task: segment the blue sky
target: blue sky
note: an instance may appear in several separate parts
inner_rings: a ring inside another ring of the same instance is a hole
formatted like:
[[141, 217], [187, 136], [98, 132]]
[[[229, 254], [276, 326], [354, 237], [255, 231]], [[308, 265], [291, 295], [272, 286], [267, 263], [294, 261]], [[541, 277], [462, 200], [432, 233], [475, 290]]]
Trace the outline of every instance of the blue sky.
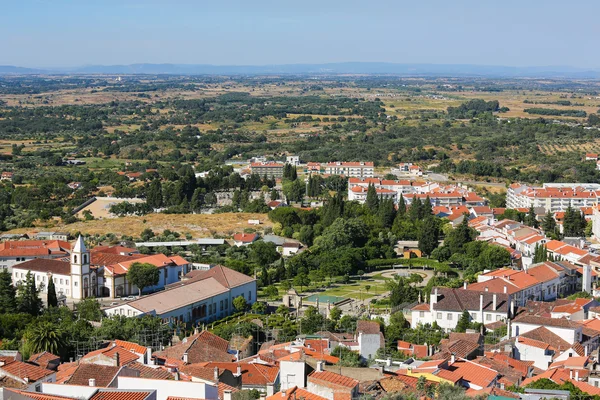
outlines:
[[0, 65], [39, 67], [76, 66], [90, 64], [171, 63], [233, 65], [250, 65], [363, 61], [413, 63], [531, 66], [567, 65], [581, 67], [600, 67], [600, 24], [597, 19], [600, 14], [600, 1], [594, 0], [517, 0], [492, 1], [488, 0], [381, 0], [377, 1], [333, 0], [212, 0], [169, 0], [0, 0]]

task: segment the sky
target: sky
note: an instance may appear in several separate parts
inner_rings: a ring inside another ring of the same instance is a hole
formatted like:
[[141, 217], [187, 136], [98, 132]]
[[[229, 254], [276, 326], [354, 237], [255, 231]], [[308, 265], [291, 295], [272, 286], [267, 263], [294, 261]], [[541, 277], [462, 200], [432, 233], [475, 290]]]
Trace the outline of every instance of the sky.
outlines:
[[378, 62], [515, 66], [570, 66], [600, 69], [600, 24], [597, 19], [600, 14], [599, 0], [411, 0], [210, 0], [0, 0], [0, 64], [39, 68], [142, 63], [237, 65], [254, 65], [344, 62]]

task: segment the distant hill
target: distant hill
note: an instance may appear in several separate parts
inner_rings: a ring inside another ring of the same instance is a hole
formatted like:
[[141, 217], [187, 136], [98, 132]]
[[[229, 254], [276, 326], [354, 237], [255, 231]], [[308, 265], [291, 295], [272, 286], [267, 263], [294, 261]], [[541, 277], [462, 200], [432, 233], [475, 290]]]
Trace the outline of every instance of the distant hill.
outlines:
[[488, 66], [465, 64], [410, 64], [367, 62], [345, 62], [343, 63], [308, 64], [297, 64], [248, 66], [196, 64], [153, 64], [145, 63], [125, 65], [95, 65], [61, 69], [49, 69], [45, 70], [8, 66], [0, 66], [0, 74], [37, 74], [41, 73], [60, 74], [144, 74], [199, 75], [234, 75], [279, 74], [385, 74], [409, 76], [421, 75], [434, 76], [471, 76], [494, 77], [579, 78], [600, 79], [600, 69], [587, 69], [564, 66], [544, 67], [524, 67]]

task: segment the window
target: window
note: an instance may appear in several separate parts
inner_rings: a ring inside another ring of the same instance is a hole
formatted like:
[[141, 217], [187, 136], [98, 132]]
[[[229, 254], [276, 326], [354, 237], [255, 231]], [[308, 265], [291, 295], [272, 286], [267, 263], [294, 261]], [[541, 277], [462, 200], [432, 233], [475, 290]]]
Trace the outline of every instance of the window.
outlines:
[[73, 285], [76, 287], [78, 286], [78, 282], [76, 280]]
[[40, 281], [41, 278], [40, 275], [36, 275], [36, 280], [39, 281]]
[[60, 284], [63, 285], [63, 279], [60, 279]]
[[492, 317], [492, 315], [490, 314], [486, 314], [486, 321], [491, 321]]
[[252, 295], [250, 290], [248, 293], [248, 301], [251, 301], [252, 299]]
[[441, 312], [437, 312], [436, 319], [442, 319], [442, 314]]
[[73, 263], [76, 264], [78, 263], [78, 259], [77, 255], [74, 255], [73, 258], [74, 262], [73, 260]]
[[66, 279], [66, 285], [69, 285], [69, 281], [70, 280]]
[[228, 299], [225, 299], [224, 302], [225, 306], [225, 310], [229, 309], [228, 308]]
[[501, 316], [499, 315], [496, 316], [496, 321], [501, 321]]
[[447, 320], [452, 320], [453, 318], [452, 319], [452, 314], [451, 313], [447, 313]]
[[419, 313], [419, 317], [424, 317], [424, 311], [420, 311]]
[[223, 300], [220, 300], [220, 311], [223, 311]]

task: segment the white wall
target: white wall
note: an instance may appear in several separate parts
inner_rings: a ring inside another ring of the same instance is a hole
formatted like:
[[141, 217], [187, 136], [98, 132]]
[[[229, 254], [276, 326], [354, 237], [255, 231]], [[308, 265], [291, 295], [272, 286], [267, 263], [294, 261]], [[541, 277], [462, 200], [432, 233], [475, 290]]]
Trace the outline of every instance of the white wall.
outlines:
[[552, 361], [553, 357], [552, 355], [546, 355], [545, 350], [537, 347], [526, 345], [517, 341], [515, 344], [515, 358], [519, 360], [528, 361], [534, 361], [534, 366], [547, 371], [549, 365]]
[[[551, 326], [545, 326], [548, 330], [554, 333], [569, 343], [572, 344], [581, 340], [581, 328], [563, 328]], [[511, 336], [514, 337], [518, 336], [538, 328], [542, 325], [531, 324], [515, 321], [512, 322]]]
[[51, 383], [43, 383], [42, 386], [42, 393], [52, 395], [56, 395], [68, 397], [81, 398], [88, 398], [92, 396], [98, 389], [98, 387], [83, 386], [77, 385], [70, 385]]
[[[57, 295], [61, 292], [67, 297], [71, 297], [71, 277], [68, 275], [53, 274], [55, 285]], [[49, 277], [47, 272], [35, 271], [30, 271], [33, 276], [36, 283], [36, 287], [39, 288], [43, 283], [43, 288], [42, 292], [46, 294], [49, 281], [48, 282]], [[13, 268], [12, 276], [13, 284], [17, 286], [17, 283], [26, 279], [26, 274], [30, 270], [22, 269], [17, 266]]]
[[305, 375], [306, 365], [304, 361], [280, 361], [280, 386], [281, 390], [286, 390], [295, 386], [301, 388], [306, 387], [306, 379]]
[[118, 389], [140, 390], [156, 390], [156, 400], [166, 400], [169, 396], [178, 397], [197, 398], [209, 400], [218, 400], [218, 390], [216, 386], [198, 382], [194, 382], [167, 380], [147, 379], [143, 378], [125, 377], [117, 377], [117, 385]]
[[359, 352], [362, 357], [366, 359], [375, 358], [377, 350], [382, 347], [381, 338], [379, 334], [371, 334], [359, 333], [358, 339], [359, 347]]

